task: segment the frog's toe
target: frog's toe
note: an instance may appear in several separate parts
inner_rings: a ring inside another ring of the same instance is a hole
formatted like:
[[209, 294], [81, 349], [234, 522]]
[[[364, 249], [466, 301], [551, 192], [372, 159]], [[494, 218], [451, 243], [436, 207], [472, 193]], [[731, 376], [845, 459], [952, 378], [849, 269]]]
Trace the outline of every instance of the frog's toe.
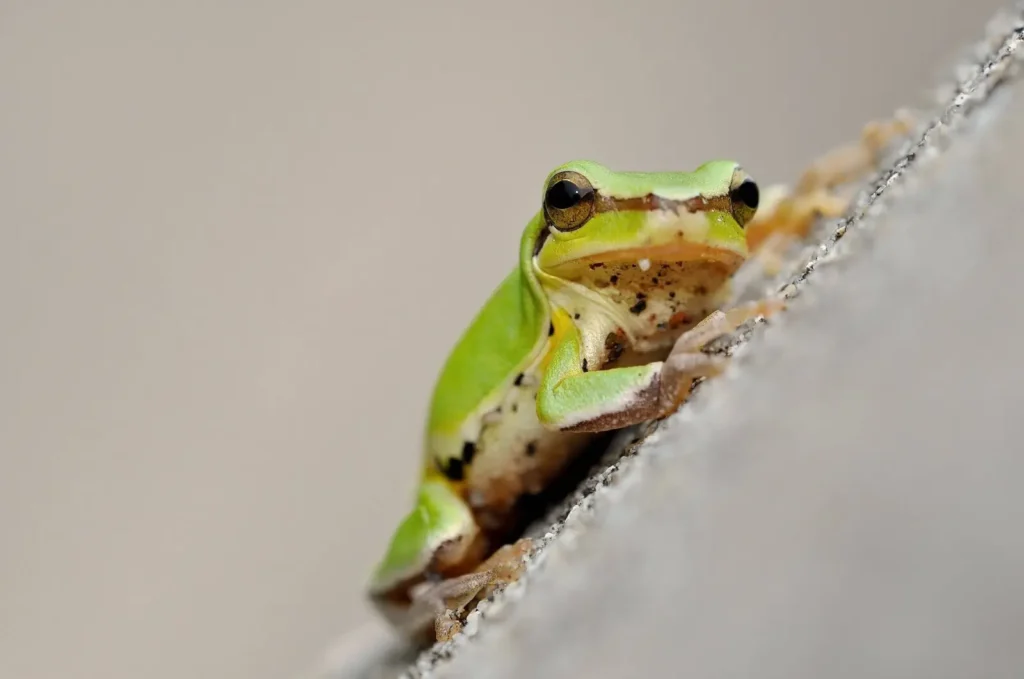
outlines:
[[438, 642], [445, 642], [449, 641], [462, 630], [463, 626], [456, 612], [449, 609], [439, 614], [435, 619], [435, 637]]
[[533, 548], [533, 541], [529, 538], [523, 538], [514, 543], [503, 546], [484, 562], [482, 568], [486, 569], [492, 576], [492, 584], [508, 584], [517, 580], [522, 574], [526, 567], [525, 558]]
[[718, 338], [733, 332], [748, 321], [761, 316], [768, 317], [785, 308], [785, 302], [780, 299], [763, 299], [734, 306], [724, 311], [717, 310], [708, 315], [699, 323], [679, 337], [669, 355], [668, 362], [699, 352], [708, 344]]
[[706, 376], [719, 372], [721, 367], [721, 357], [705, 354], [701, 350], [711, 342], [723, 336], [734, 332], [745, 323], [759, 317], [769, 317], [785, 308], [785, 301], [781, 299], [763, 299], [735, 306], [724, 311], [716, 310], [691, 329], [680, 336], [666, 360], [665, 367], [668, 371], [691, 374], [695, 377]]

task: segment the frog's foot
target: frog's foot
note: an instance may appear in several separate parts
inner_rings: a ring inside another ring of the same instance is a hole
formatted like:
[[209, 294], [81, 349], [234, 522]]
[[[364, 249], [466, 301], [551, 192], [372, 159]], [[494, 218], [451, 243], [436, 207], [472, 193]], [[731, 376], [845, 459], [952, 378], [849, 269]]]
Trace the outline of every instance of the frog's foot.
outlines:
[[756, 217], [747, 227], [747, 241], [753, 255], [751, 261], [771, 277], [780, 271], [784, 255], [794, 245], [803, 241], [818, 218], [834, 219], [843, 216], [849, 208], [853, 198], [852, 194], [843, 195], [820, 188], [808, 193], [787, 195], [779, 201], [772, 210]]
[[525, 568], [524, 556], [532, 549], [533, 543], [529, 538], [524, 538], [513, 544], [503, 546], [477, 568], [474, 572], [442, 581], [419, 595], [430, 600], [438, 612], [434, 620], [435, 636], [438, 641], [448, 641], [461, 631], [465, 617], [471, 610], [475, 602], [489, 595], [497, 588], [517, 580]]
[[681, 335], [671, 350], [666, 362], [685, 356], [700, 352], [710, 342], [722, 336], [733, 332], [746, 322], [758, 317], [768, 317], [784, 309], [786, 304], [783, 300], [765, 299], [732, 307], [725, 311], [715, 311], [695, 326]]
[[664, 363], [661, 374], [661, 405], [665, 415], [675, 411], [690, 395], [695, 378], [712, 377], [722, 372], [728, 363], [728, 358], [703, 353], [702, 349], [716, 339], [733, 332], [746, 322], [758, 317], [768, 317], [785, 308], [783, 300], [761, 300], [737, 306], [725, 311], [715, 311], [679, 338]]
[[861, 178], [877, 168], [882, 152], [896, 137], [904, 135], [911, 129], [912, 121], [909, 115], [901, 111], [892, 120], [870, 122], [863, 130], [859, 142], [835, 149], [816, 160], [804, 173], [792, 191], [779, 187], [772, 187], [766, 191], [766, 197], [754, 218], [746, 228], [748, 244], [754, 254], [765, 248], [768, 255], [760, 263], [771, 276], [778, 272], [781, 259], [777, 253], [784, 253], [795, 243], [804, 239], [818, 218], [831, 219], [841, 217], [848, 211], [855, 194], [837, 192], [836, 187]]
[[820, 189], [827, 189], [856, 180], [877, 167], [881, 154], [895, 138], [906, 134], [912, 129], [913, 121], [912, 117], [908, 112], [900, 110], [890, 120], [870, 122], [863, 128], [860, 141], [833, 150], [816, 160], [805, 172], [796, 186], [794, 193], [798, 195], [812, 193]]
[[457, 612], [451, 609], [447, 609], [435, 618], [435, 637], [438, 642], [445, 642], [449, 641], [462, 630], [463, 625]]
[[756, 243], [757, 247], [743, 264], [733, 275], [730, 281], [729, 294], [730, 306], [744, 298], [759, 296], [764, 293], [756, 288], [764, 286], [768, 280], [773, 279], [781, 273], [787, 261], [787, 256], [793, 246], [801, 241], [791, 233], [777, 231], [768, 235], [761, 241]]

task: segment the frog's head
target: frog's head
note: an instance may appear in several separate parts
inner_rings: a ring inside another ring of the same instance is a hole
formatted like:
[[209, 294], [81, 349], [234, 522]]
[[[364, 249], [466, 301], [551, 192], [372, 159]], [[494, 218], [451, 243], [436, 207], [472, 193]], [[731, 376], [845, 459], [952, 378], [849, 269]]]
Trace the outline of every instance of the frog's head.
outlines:
[[541, 210], [536, 219], [531, 252], [535, 267], [545, 274], [584, 285], [608, 296], [620, 295], [624, 301], [639, 293], [643, 295], [669, 290], [685, 296], [690, 288], [698, 292], [718, 289], [749, 256], [744, 226], [753, 219], [759, 200], [758, 186], [736, 162], [711, 161], [690, 172], [655, 173], [617, 172], [592, 161], [574, 161], [554, 169], [545, 180]]
[[445, 479], [428, 475], [419, 486], [416, 504], [394, 532], [385, 555], [376, 568], [369, 586], [369, 597], [385, 619], [395, 628], [408, 637], [429, 639], [434, 629], [430, 626], [437, 611], [416, 601], [415, 593], [418, 588], [429, 586], [432, 582], [468, 571], [480, 561], [484, 547], [483, 538], [471, 511], [455, 488]]

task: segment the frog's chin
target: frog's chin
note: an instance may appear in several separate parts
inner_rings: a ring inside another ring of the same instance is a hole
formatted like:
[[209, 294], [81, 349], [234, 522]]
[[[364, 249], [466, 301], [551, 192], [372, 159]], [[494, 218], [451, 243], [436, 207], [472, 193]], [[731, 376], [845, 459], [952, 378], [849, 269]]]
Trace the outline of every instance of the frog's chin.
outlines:
[[624, 266], [637, 265], [642, 269], [664, 265], [685, 267], [689, 264], [716, 265], [724, 270], [733, 271], [739, 268], [746, 259], [746, 253], [731, 248], [684, 240], [680, 240], [655, 244], [593, 252], [546, 267], [547, 271], [553, 275], [573, 278], [575, 273], [581, 270], [609, 267], [616, 268]]
[[729, 248], [688, 241], [671, 241], [664, 243], [609, 251], [595, 254], [582, 258], [582, 261], [588, 264], [595, 262], [609, 264], [634, 263], [646, 261], [653, 263], [694, 262], [715, 262], [730, 268], [739, 267], [745, 260], [745, 254]]

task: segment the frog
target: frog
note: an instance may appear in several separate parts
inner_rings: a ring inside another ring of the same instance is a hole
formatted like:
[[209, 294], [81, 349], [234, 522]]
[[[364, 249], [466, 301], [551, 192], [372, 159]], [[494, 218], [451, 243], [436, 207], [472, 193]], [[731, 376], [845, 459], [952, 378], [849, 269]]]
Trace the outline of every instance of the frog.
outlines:
[[696, 382], [719, 375], [731, 359], [702, 350], [711, 342], [751, 320], [765, 319], [785, 308], [785, 301], [768, 297], [735, 304], [734, 276], [746, 265], [757, 262], [765, 271], [777, 271], [780, 253], [805, 237], [817, 219], [842, 216], [853, 199], [836, 188], [874, 168], [889, 140], [910, 128], [906, 115], [865, 126], [860, 140], [820, 158], [791, 189], [783, 185], [762, 188], [736, 160], [711, 160], [689, 171], [618, 171], [592, 160], [574, 160], [556, 167], [544, 179], [538, 208], [522, 231], [516, 263], [469, 324], [440, 369], [424, 426], [420, 478], [411, 510], [398, 525], [370, 580], [367, 594], [381, 615], [405, 638], [421, 644], [451, 640], [462, 628], [467, 615], [484, 596], [520, 578], [534, 545], [532, 538], [514, 536], [519, 500], [548, 488], [598, 435], [669, 416], [687, 400]]

